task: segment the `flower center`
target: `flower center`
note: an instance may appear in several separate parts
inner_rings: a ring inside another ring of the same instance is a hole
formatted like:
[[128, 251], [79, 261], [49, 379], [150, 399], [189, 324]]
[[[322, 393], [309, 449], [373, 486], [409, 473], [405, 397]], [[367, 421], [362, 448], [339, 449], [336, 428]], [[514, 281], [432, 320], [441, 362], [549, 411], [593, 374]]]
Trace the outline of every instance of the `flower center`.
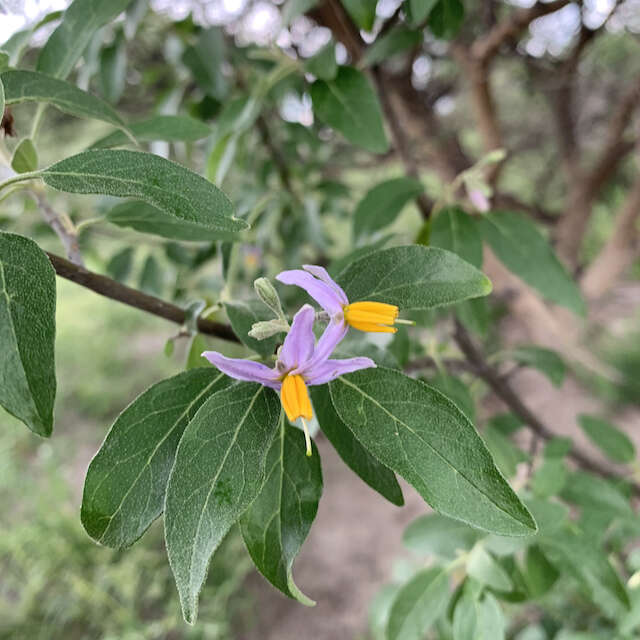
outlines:
[[368, 332], [379, 332], [394, 333], [398, 330], [393, 326], [396, 321], [399, 312], [397, 306], [378, 302], [365, 301], [348, 304], [344, 308], [344, 314], [346, 322], [355, 329]]
[[302, 376], [298, 374], [290, 375], [284, 376], [281, 389], [281, 402], [288, 419], [293, 422], [300, 417], [306, 418], [309, 421], [312, 417], [312, 408], [307, 388]]

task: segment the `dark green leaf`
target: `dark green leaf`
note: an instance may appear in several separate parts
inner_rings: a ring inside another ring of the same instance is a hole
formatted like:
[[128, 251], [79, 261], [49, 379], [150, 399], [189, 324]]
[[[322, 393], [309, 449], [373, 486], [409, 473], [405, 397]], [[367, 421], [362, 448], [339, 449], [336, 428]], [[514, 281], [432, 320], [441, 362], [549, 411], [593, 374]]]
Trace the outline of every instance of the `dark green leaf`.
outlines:
[[37, 70], [51, 76], [66, 78], [69, 74], [99, 28], [114, 19], [127, 8], [132, 0], [111, 0], [107, 3], [103, 0], [74, 0], [64, 13], [63, 19], [46, 43], [40, 53], [37, 64]]
[[311, 93], [314, 113], [319, 119], [338, 131], [348, 140], [354, 144], [374, 153], [383, 153], [388, 150], [389, 144], [384, 131], [381, 108], [374, 90], [366, 77], [359, 71], [353, 68], [344, 66], [339, 68], [336, 78], [330, 81], [316, 80], [311, 87]]
[[522, 345], [513, 349], [508, 352], [508, 356], [518, 363], [538, 369], [542, 373], [551, 381], [554, 386], [558, 387], [562, 386], [566, 371], [565, 363], [559, 355], [554, 351], [544, 348], [532, 345]]
[[445, 559], [454, 559], [460, 551], [468, 551], [473, 546], [480, 536], [478, 531], [459, 521], [439, 514], [428, 514], [415, 520], [405, 529], [403, 537], [404, 544], [411, 550], [422, 555], [428, 556], [432, 554]]
[[526, 509], [495, 467], [490, 455], [473, 426], [454, 404], [436, 390], [419, 381], [392, 370], [378, 368], [357, 372], [330, 382], [331, 398], [338, 415], [365, 447], [384, 464], [404, 477], [434, 509], [479, 528], [504, 535], [532, 535], [537, 527]]
[[100, 82], [101, 92], [104, 98], [115, 105], [120, 99], [125, 87], [127, 60], [127, 55], [124, 37], [121, 31], [120, 31], [112, 44], [103, 48], [100, 54]]
[[470, 298], [486, 295], [491, 291], [491, 283], [485, 275], [456, 255], [445, 250], [417, 245], [412, 245], [375, 251], [352, 263], [337, 278], [351, 302], [362, 300], [372, 300], [398, 305], [402, 310], [415, 309], [427, 309], [455, 303]]
[[509, 591], [513, 588], [513, 584], [509, 576], [499, 563], [486, 551], [482, 545], [476, 545], [470, 554], [467, 564], [467, 574], [479, 582], [493, 589], [505, 592]]
[[274, 391], [253, 383], [240, 383], [213, 395], [204, 403], [188, 425], [179, 444], [174, 465], [169, 479], [165, 504], [165, 535], [168, 555], [177, 586], [185, 619], [192, 624], [196, 621], [198, 594], [205, 578], [209, 559], [231, 527], [259, 494], [264, 480], [266, 455], [277, 432], [280, 413], [280, 403]]
[[254, 323], [274, 319], [273, 313], [268, 310], [263, 303], [257, 300], [251, 300], [244, 302], [237, 301], [225, 303], [225, 308], [232, 328], [242, 343], [262, 356], [265, 357], [275, 354], [276, 346], [280, 343], [282, 343], [283, 335], [279, 334], [263, 340], [258, 340], [248, 335]]
[[409, 21], [411, 24], [416, 26], [422, 24], [427, 18], [439, 0], [405, 0], [405, 10], [407, 10]]
[[429, 27], [435, 36], [442, 39], [451, 39], [457, 34], [462, 24], [464, 17], [464, 6], [460, 0], [438, 0], [434, 7], [430, 10], [428, 23]]
[[429, 380], [429, 384], [443, 394], [457, 406], [464, 414], [470, 422], [475, 423], [475, 403], [468, 386], [459, 378], [445, 373], [438, 373]]
[[225, 50], [224, 35], [220, 27], [211, 27], [200, 31], [196, 44], [187, 48], [183, 53], [182, 61], [191, 71], [197, 83], [203, 91], [219, 100], [223, 99], [228, 91], [228, 81], [222, 72], [222, 68], [225, 58]]
[[307, 457], [304, 435], [298, 428], [287, 425], [282, 421], [280, 434], [274, 441], [267, 456], [265, 483], [259, 495], [242, 517], [240, 523], [243, 537], [248, 550], [257, 568], [269, 581], [286, 595], [308, 605], [316, 604], [302, 593], [294, 583], [292, 572], [294, 561], [307, 536], [315, 517], [322, 492], [322, 477], [319, 454], [314, 444], [312, 456]]
[[18, 235], [0, 232], [0, 404], [11, 414], [20, 420], [39, 436], [49, 436], [52, 430], [56, 385], [54, 358], [56, 293], [55, 273], [45, 253], [31, 240]]
[[364, 31], [371, 31], [373, 27], [376, 15], [376, 10], [377, 0], [342, 0], [343, 5], [357, 26]]
[[611, 423], [598, 417], [585, 414], [581, 414], [578, 418], [579, 425], [592, 442], [608, 457], [615, 462], [624, 463], [631, 463], [635, 457], [635, 448], [628, 436]]
[[490, 310], [488, 305], [487, 298], [475, 298], [458, 304], [455, 309], [457, 317], [467, 330], [481, 337], [486, 337], [489, 328], [490, 318]]
[[24, 138], [19, 142], [14, 151], [11, 162], [12, 168], [18, 173], [23, 173], [37, 170], [38, 160], [38, 154], [30, 138]]
[[[158, 140], [173, 142], [181, 141], [190, 142], [198, 140], [210, 135], [211, 131], [207, 125], [196, 119], [188, 116], [174, 115], [157, 115], [145, 120], [136, 122], [129, 125], [129, 130], [138, 141], [148, 142]], [[107, 148], [131, 144], [131, 140], [121, 131], [115, 131], [92, 144], [92, 148]]]
[[158, 296], [162, 296], [164, 281], [162, 271], [156, 259], [153, 255], [149, 255], [145, 260], [140, 279], [140, 289], [152, 295]]
[[182, 373], [152, 386], [132, 402], [115, 421], [100, 449], [89, 466], [85, 482], [81, 514], [82, 522], [89, 535], [102, 544], [119, 548], [133, 544], [162, 512], [167, 482], [179, 441], [187, 424], [205, 400], [215, 392], [228, 386], [232, 381], [212, 367]]
[[440, 210], [431, 224], [430, 239], [430, 244], [455, 253], [463, 259], [479, 269], [482, 265], [482, 239], [479, 230], [472, 217], [459, 207], [451, 205]]
[[548, 560], [538, 545], [532, 545], [526, 550], [525, 559], [525, 567], [523, 575], [529, 593], [533, 598], [537, 598], [548, 592], [555, 583], [559, 575], [558, 571]]
[[130, 247], [126, 247], [116, 252], [107, 263], [106, 270], [107, 274], [112, 278], [120, 282], [123, 282], [127, 280], [131, 272], [133, 264], [133, 256], [134, 250]]
[[228, 235], [246, 229], [246, 223], [233, 217], [233, 205], [222, 191], [202, 177], [181, 165], [151, 154], [124, 150], [96, 150], [84, 152], [61, 161], [42, 171], [42, 177], [48, 185], [65, 192], [99, 194], [138, 198], [177, 219]]
[[7, 70], [0, 75], [5, 91], [5, 99], [7, 105], [25, 102], [47, 102], [64, 112], [78, 117], [95, 119], [103, 121], [118, 127], [125, 127], [123, 120], [109, 104], [97, 97], [78, 88], [74, 85], [67, 82], [35, 71], [13, 70]]
[[497, 256], [505, 266], [550, 301], [566, 307], [580, 315], [585, 315], [585, 306], [579, 289], [556, 256], [548, 242], [531, 221], [519, 213], [503, 211], [489, 213], [481, 218], [480, 225], [485, 238]]
[[376, 39], [367, 49], [362, 59], [363, 66], [371, 66], [387, 60], [391, 57], [399, 53], [416, 46], [422, 42], [422, 31], [412, 30], [402, 26], [396, 26], [382, 36]]
[[402, 491], [393, 472], [377, 460], [364, 448], [338, 416], [332, 403], [328, 387], [323, 385], [310, 388], [314, 411], [318, 419], [320, 427], [342, 459], [362, 480], [392, 503], [401, 507], [404, 503]]
[[372, 188], [357, 205], [354, 216], [354, 233], [357, 238], [370, 234], [391, 224], [407, 203], [414, 199], [422, 193], [424, 188], [420, 181], [410, 178], [402, 177], [385, 181]]
[[335, 55], [335, 43], [331, 40], [327, 45], [322, 48], [319, 52], [306, 61], [305, 66], [307, 71], [318, 78], [327, 81], [333, 80], [338, 72], [338, 67]]
[[445, 611], [449, 597], [449, 582], [446, 570], [438, 567], [433, 567], [419, 572], [398, 592], [393, 602], [387, 626], [386, 639], [391, 640], [421, 640], [435, 622]]

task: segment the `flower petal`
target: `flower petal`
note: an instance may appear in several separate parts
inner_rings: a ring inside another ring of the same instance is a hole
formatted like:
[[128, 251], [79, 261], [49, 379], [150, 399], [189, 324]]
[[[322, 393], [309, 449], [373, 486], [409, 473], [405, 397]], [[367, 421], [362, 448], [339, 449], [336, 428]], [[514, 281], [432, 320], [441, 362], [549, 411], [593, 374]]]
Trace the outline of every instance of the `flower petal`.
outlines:
[[304, 377], [307, 385], [320, 385], [335, 379], [342, 375], [362, 369], [376, 367], [375, 362], [369, 358], [365, 357], [356, 357], [340, 360], [332, 359], [324, 361], [307, 371]]
[[233, 378], [244, 381], [256, 382], [277, 390], [281, 388], [281, 383], [279, 379], [280, 375], [275, 369], [272, 369], [263, 364], [249, 360], [233, 358], [229, 358], [215, 351], [206, 351], [201, 354], [204, 357], [222, 372]]
[[297, 286], [303, 289], [328, 313], [332, 316], [341, 311], [344, 303], [341, 295], [331, 286], [326, 283], [319, 280], [309, 273], [301, 270], [289, 270], [282, 272], [276, 276], [276, 279], [284, 284], [293, 285]]
[[306, 366], [300, 368], [296, 373], [300, 373], [304, 375], [322, 362], [326, 361], [331, 355], [336, 347], [346, 335], [348, 330], [348, 326], [342, 317], [335, 317], [330, 322], [321, 336], [318, 341], [314, 351], [313, 356]]
[[308, 304], [302, 307], [296, 314], [293, 319], [291, 328], [284, 341], [278, 357], [278, 370], [284, 372], [288, 372], [307, 363], [313, 356], [315, 345], [315, 337], [313, 331], [313, 327], [315, 319], [315, 310]]
[[343, 304], [348, 304], [348, 299], [343, 289], [331, 277], [325, 268], [317, 265], [303, 265], [303, 269], [330, 286], [339, 296]]

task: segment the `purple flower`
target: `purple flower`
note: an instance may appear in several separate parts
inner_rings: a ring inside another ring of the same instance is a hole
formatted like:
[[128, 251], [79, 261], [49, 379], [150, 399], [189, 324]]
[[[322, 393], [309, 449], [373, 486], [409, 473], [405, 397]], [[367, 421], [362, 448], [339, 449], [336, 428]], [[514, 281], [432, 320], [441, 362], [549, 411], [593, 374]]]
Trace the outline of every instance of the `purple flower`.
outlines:
[[397, 306], [379, 302], [365, 301], [350, 303], [343, 289], [334, 281], [323, 267], [312, 265], [303, 265], [303, 270], [290, 270], [282, 272], [275, 278], [285, 284], [300, 286], [327, 312], [331, 320], [327, 330], [343, 338], [349, 326], [361, 331], [394, 333], [398, 330], [393, 325], [397, 322], [398, 310]]
[[[312, 419], [312, 411], [307, 386], [324, 384], [344, 374], [362, 369], [377, 366], [370, 358], [358, 357], [339, 360], [328, 358], [344, 335], [343, 331], [336, 331], [335, 325], [330, 324], [316, 344], [313, 328], [315, 317], [315, 310], [309, 305], [304, 305], [294, 317], [291, 328], [281, 348], [274, 368], [270, 368], [263, 364], [253, 361], [226, 357], [215, 351], [206, 351], [201, 354], [222, 372], [238, 380], [257, 382], [279, 391], [283, 408], [289, 420], [293, 422], [300, 417], [308, 419]], [[311, 453], [310, 443], [305, 423], [305, 434], [307, 438], [307, 456]]]

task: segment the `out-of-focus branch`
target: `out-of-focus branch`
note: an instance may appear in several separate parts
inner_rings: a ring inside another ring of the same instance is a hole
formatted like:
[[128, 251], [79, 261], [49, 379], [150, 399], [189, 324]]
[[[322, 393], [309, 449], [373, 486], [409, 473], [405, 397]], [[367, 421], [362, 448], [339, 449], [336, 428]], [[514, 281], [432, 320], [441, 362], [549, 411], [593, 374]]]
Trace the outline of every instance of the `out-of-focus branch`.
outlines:
[[36, 190], [30, 190], [28, 193], [35, 201], [44, 219], [47, 223], [57, 235], [64, 247], [66, 255], [71, 262], [81, 267], [84, 267], [84, 262], [81, 254], [79, 248], [77, 235], [75, 227], [72, 222], [66, 214], [57, 212], [50, 206], [42, 194]]
[[[178, 324], [184, 324], [186, 320], [186, 314], [184, 310], [177, 306], [122, 284], [110, 278], [90, 271], [70, 261], [51, 253], [47, 253], [57, 275], [91, 290], [101, 295], [147, 312]], [[230, 326], [198, 317], [198, 330], [202, 333], [214, 336], [229, 341], [235, 342], [239, 341]]]
[[[460, 323], [456, 322], [454, 337], [456, 343], [479, 377], [484, 380], [492, 390], [509, 408], [512, 412], [523, 420], [527, 427], [544, 440], [549, 440], [557, 435], [526, 406], [515, 392], [507, 380], [488, 364], [481, 351], [477, 348], [468, 332]], [[614, 478], [618, 477], [604, 466], [593, 460], [574, 446], [568, 455], [581, 467], [606, 478]], [[640, 496], [640, 486], [633, 482], [632, 487], [635, 494]]]
[[264, 117], [261, 114], [256, 120], [256, 124], [261, 138], [271, 157], [275, 165], [281, 182], [284, 188], [290, 193], [294, 195], [289, 168], [286, 161], [278, 148], [274, 143], [268, 126]]
[[640, 233], [638, 226], [640, 219], [640, 175], [638, 175], [634, 184], [628, 194], [621, 211], [616, 219], [613, 233], [603, 249], [586, 271], [581, 281], [582, 289], [587, 298], [597, 298], [606, 292], [619, 275], [629, 266], [637, 252], [640, 245]]

